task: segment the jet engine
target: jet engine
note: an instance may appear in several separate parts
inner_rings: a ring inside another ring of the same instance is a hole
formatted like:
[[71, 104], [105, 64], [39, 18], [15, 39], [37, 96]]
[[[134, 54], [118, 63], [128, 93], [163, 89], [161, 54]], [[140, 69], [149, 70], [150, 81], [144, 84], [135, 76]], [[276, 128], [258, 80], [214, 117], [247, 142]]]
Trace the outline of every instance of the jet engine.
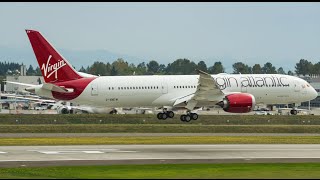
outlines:
[[255, 99], [253, 95], [246, 93], [233, 93], [235, 94], [230, 94], [225, 96], [225, 99], [224, 97], [222, 102], [221, 100], [219, 103], [216, 104], [223, 108], [224, 111], [232, 113], [246, 113], [252, 111], [255, 105]]
[[59, 106], [61, 107], [57, 108], [57, 112], [60, 114], [70, 114], [71, 107], [65, 106]]

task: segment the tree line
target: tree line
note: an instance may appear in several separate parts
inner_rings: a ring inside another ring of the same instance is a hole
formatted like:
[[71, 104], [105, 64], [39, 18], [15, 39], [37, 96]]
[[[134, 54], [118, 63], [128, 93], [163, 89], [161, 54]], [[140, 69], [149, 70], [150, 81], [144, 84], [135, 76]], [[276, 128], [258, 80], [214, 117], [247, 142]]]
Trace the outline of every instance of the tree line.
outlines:
[[[108, 62], [106, 63], [99, 61], [95, 61], [92, 65], [85, 68], [83, 66], [78, 70], [81, 72], [97, 75], [104, 76], [131, 75], [188, 75], [197, 74], [196, 69], [199, 69], [208, 73], [211, 74], [225, 73], [225, 69], [221, 61], [214, 62], [213, 65], [208, 67], [204, 61], [196, 63], [188, 59], [178, 59], [173, 62], [166, 65], [160, 64], [156, 61], [152, 60], [147, 63], [143, 62], [137, 65], [130, 63], [121, 58], [120, 58], [111, 63]], [[233, 69], [233, 74], [286, 74], [291, 75], [295, 74], [291, 71], [285, 72], [282, 67], [277, 68], [267, 61], [264, 65], [256, 64], [250, 66], [241, 62], [237, 62], [232, 65]], [[300, 59], [300, 61], [296, 64], [295, 69], [295, 73], [300, 75], [315, 74], [320, 74], [320, 62], [315, 64], [304, 59]], [[20, 70], [20, 66], [18, 63], [0, 62], [0, 75], [12, 75], [16, 69]], [[32, 76], [40, 76], [41, 74], [40, 68], [38, 66], [34, 69], [31, 64], [27, 69], [26, 74]]]

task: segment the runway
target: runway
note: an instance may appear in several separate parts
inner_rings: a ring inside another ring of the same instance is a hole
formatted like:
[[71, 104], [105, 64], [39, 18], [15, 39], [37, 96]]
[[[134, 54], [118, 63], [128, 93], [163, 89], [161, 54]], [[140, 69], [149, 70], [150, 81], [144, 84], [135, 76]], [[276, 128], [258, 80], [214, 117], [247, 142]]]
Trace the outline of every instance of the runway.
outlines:
[[320, 144], [279, 144], [275, 145], [247, 144], [241, 144], [233, 145], [229, 144], [223, 145], [217, 145], [86, 145], [54, 146], [0, 146], [0, 167], [42, 166], [78, 165], [136, 164], [183, 163], [239, 163], [274, 162], [320, 162]]

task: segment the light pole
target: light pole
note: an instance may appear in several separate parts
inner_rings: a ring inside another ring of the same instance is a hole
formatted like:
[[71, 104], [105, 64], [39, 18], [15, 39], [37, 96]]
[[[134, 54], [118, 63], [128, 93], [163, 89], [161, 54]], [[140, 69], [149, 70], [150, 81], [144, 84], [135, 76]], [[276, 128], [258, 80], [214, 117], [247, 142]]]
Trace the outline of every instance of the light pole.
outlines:
[[17, 113], [17, 109], [16, 105], [17, 107], [16, 99], [18, 87], [16, 86], [14, 87], [15, 93], [15, 102], [14, 107], [16, 115]]

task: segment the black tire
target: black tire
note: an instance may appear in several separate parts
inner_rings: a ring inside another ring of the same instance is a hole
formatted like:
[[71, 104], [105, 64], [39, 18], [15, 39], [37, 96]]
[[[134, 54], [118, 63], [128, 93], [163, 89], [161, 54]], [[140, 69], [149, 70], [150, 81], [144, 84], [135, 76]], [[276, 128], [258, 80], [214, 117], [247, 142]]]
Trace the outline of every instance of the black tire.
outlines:
[[198, 118], [198, 114], [195, 113], [191, 113], [190, 116], [192, 120], [197, 120]]
[[117, 114], [117, 110], [113, 109], [114, 110], [110, 111], [109, 115], [110, 114]]
[[167, 119], [167, 117], [168, 117], [166, 113], [160, 113], [162, 114], [161, 117], [163, 120]]
[[61, 111], [62, 114], [69, 114], [70, 113], [68, 109], [66, 108], [62, 108]]
[[184, 119], [185, 119], [186, 122], [190, 122], [192, 119], [190, 115], [185, 115]]
[[297, 110], [292, 110], [289, 112], [293, 115], [297, 115]]
[[168, 118], [173, 118], [174, 116], [174, 112], [172, 111], [168, 111], [167, 114]]
[[158, 113], [157, 116], [157, 117], [160, 121], [162, 118], [162, 113]]
[[185, 120], [184, 116], [187, 116], [185, 115], [181, 115], [180, 118], [181, 121], [184, 122], [185, 122]]

